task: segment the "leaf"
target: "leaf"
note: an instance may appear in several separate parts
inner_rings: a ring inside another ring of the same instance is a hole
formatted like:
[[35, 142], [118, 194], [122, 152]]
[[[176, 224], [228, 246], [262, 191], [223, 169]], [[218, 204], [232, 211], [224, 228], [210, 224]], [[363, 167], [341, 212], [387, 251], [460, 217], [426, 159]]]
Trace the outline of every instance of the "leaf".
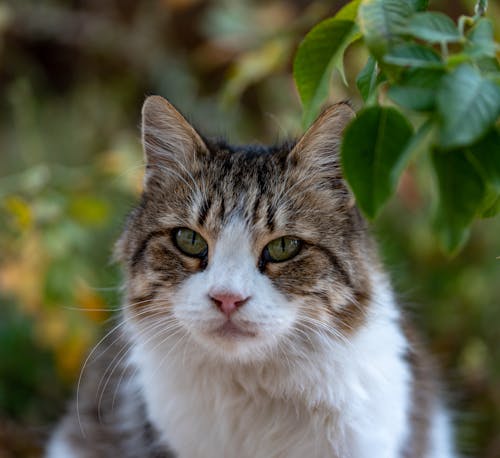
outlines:
[[464, 49], [467, 54], [474, 59], [488, 58], [494, 58], [496, 61], [496, 49], [494, 37], [493, 25], [490, 19], [482, 18], [476, 24], [467, 34], [468, 42]]
[[497, 78], [498, 77], [498, 73], [500, 73], [500, 65], [496, 57], [486, 57], [480, 59], [476, 61], [476, 64], [480, 71], [487, 74], [488, 73], [497, 74]]
[[374, 91], [376, 86], [377, 78], [377, 70], [376, 61], [373, 56], [369, 56], [367, 63], [358, 75], [356, 79], [356, 84], [360, 93], [362, 97], [365, 102], [370, 98]]
[[440, 56], [431, 48], [416, 44], [410, 43], [412, 44], [403, 44], [395, 46], [383, 59], [386, 63], [394, 65], [421, 68], [440, 68], [444, 66]]
[[271, 73], [275, 72], [288, 60], [290, 53], [290, 45], [287, 40], [280, 38], [276, 38], [267, 42], [260, 48], [243, 54], [230, 70], [228, 80], [223, 92], [222, 97], [223, 104], [228, 105], [235, 102], [250, 85], [266, 77]]
[[111, 211], [110, 210], [108, 202], [97, 197], [89, 195], [90, 196], [75, 196], [70, 202], [69, 209], [69, 215], [81, 224], [91, 226], [100, 226], [106, 223], [109, 217]]
[[482, 176], [487, 186], [487, 195], [481, 212], [483, 217], [490, 217], [496, 215], [500, 210], [499, 202], [500, 196], [500, 134], [495, 128], [482, 139], [467, 149], [467, 158], [476, 168]]
[[344, 175], [350, 186], [362, 211], [370, 218], [374, 218], [383, 205], [394, 192], [401, 169], [400, 161], [404, 159], [405, 148], [412, 134], [412, 127], [403, 115], [394, 108], [376, 106], [363, 109], [355, 120], [347, 127], [342, 145], [342, 160]]
[[500, 88], [484, 77], [475, 69], [468, 65], [461, 65], [450, 74], [445, 76], [437, 93], [437, 107], [442, 123], [442, 127], [439, 141], [442, 148], [447, 149], [465, 146], [474, 142], [486, 132], [495, 122], [500, 113]]
[[446, 61], [446, 65], [449, 70], [450, 70], [463, 64], [470, 63], [472, 58], [468, 55], [462, 52], [459, 53], [453, 54], [447, 57]]
[[432, 119], [429, 119], [421, 125], [407, 143], [398, 161], [393, 170], [392, 177], [395, 186], [396, 186], [400, 176], [409, 163], [412, 158], [421, 153], [429, 152], [430, 146], [434, 141], [436, 133], [436, 126]]
[[442, 69], [425, 69], [417, 68], [415, 69], [409, 69], [400, 79], [399, 83], [390, 87], [388, 91], [388, 96], [395, 102], [403, 107], [417, 111], [429, 111], [434, 109], [436, 101], [436, 96], [437, 90], [445, 73]]
[[13, 195], [5, 198], [3, 202], [5, 208], [12, 218], [16, 225], [18, 230], [23, 231], [31, 228], [33, 224], [33, 214], [32, 210], [27, 202], [20, 196]]
[[413, 15], [411, 18], [407, 28], [407, 33], [416, 38], [432, 43], [460, 42], [461, 38], [459, 31], [452, 19], [443, 13], [435, 12], [424, 12]]
[[394, 42], [399, 40], [399, 36], [406, 27], [410, 16], [414, 13], [416, 5], [412, 1], [406, 0], [362, 0], [359, 7], [358, 22], [365, 42], [372, 53], [378, 58], [383, 56]]
[[467, 238], [469, 231], [469, 227], [480, 208], [485, 197], [485, 187], [482, 177], [467, 158], [464, 150], [444, 151], [435, 151], [432, 155], [432, 160], [437, 179], [438, 190], [439, 194], [435, 222], [442, 245], [448, 253], [454, 253], [461, 247]]
[[356, 13], [359, 1], [347, 5], [334, 17], [325, 20], [314, 27], [306, 36], [300, 45], [295, 57], [293, 69], [294, 77], [304, 109], [303, 119], [305, 126], [309, 126], [319, 113], [322, 104], [328, 96], [331, 73], [336, 66], [343, 75], [343, 57], [345, 49], [354, 41], [360, 37], [358, 28], [355, 22]]
[[468, 148], [471, 160], [475, 165], [478, 170], [482, 173], [486, 181], [494, 187], [496, 191], [500, 193], [500, 134], [495, 128], [482, 139]]
[[497, 195], [495, 199], [492, 195], [492, 197], [488, 199], [489, 204], [482, 213], [481, 216], [483, 218], [490, 218], [495, 216], [499, 214], [500, 212], [500, 195]]
[[335, 18], [341, 20], [350, 20], [355, 21], [357, 17], [359, 7], [361, 0], [352, 0], [339, 10], [334, 17]]
[[414, 10], [415, 11], [423, 11], [427, 9], [428, 5], [428, 0], [410, 0], [410, 4], [411, 3]]

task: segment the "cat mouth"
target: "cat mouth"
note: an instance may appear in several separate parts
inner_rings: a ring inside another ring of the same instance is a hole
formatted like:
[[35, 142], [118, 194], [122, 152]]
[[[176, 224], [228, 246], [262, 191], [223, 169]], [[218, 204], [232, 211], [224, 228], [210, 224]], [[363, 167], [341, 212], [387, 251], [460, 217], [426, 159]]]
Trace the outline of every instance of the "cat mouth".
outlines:
[[213, 332], [214, 335], [224, 338], [244, 338], [255, 337], [257, 333], [242, 328], [234, 323], [232, 321], [228, 320], [221, 326], [215, 329]]

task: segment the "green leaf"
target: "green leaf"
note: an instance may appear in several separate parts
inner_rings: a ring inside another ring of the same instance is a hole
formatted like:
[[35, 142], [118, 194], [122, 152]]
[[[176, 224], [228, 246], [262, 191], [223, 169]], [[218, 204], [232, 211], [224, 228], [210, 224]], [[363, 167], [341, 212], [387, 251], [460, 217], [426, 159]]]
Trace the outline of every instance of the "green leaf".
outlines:
[[500, 71], [500, 65], [496, 57], [485, 57], [487, 58], [482, 58], [476, 61], [476, 64], [480, 71], [487, 74], [490, 73], [499, 75]]
[[443, 13], [435, 12], [424, 12], [413, 15], [411, 18], [407, 28], [407, 33], [416, 38], [432, 43], [460, 42], [461, 38], [459, 31], [452, 19]]
[[415, 11], [423, 11], [427, 9], [428, 5], [428, 0], [410, 0], [410, 4], [411, 3], [414, 10]]
[[400, 36], [407, 26], [409, 18], [414, 12], [416, 6], [413, 1], [407, 0], [362, 0], [359, 8], [358, 21], [365, 42], [372, 53], [378, 58], [382, 57], [387, 51], [391, 45], [400, 40]]
[[492, 127], [500, 113], [500, 88], [484, 77], [475, 69], [468, 65], [461, 65], [450, 74], [445, 76], [437, 93], [437, 108], [441, 119], [442, 127], [439, 141], [442, 148], [447, 149], [470, 145]]
[[392, 100], [403, 107], [417, 111], [429, 111], [435, 108], [437, 90], [445, 73], [442, 69], [427, 69], [415, 68], [407, 71], [400, 79], [399, 83], [389, 88], [388, 95]]
[[487, 195], [482, 210], [482, 217], [490, 217], [495, 215], [500, 209], [499, 205], [500, 193], [500, 133], [495, 128], [478, 142], [471, 146], [467, 150], [467, 158], [476, 168], [482, 176], [487, 186]]
[[350, 20], [355, 21], [357, 17], [358, 13], [359, 6], [362, 0], [352, 0], [343, 7], [335, 14], [334, 18], [340, 20]]
[[464, 150], [444, 151], [436, 151], [432, 154], [432, 158], [437, 180], [439, 196], [436, 211], [435, 222], [441, 242], [447, 252], [454, 253], [461, 247], [466, 240], [469, 232], [469, 227], [480, 209], [485, 197], [485, 187], [482, 177], [468, 159]]
[[485, 210], [482, 212], [481, 217], [484, 218], [490, 218], [495, 216], [499, 214], [500, 212], [500, 195], [496, 195], [496, 197], [493, 195], [489, 194], [488, 199], [489, 205], [485, 206]]
[[412, 134], [412, 127], [403, 115], [393, 108], [374, 106], [362, 110], [346, 129], [342, 146], [342, 163], [345, 177], [351, 188], [362, 211], [370, 218], [374, 218], [383, 205], [394, 192], [401, 169], [400, 163], [404, 158], [405, 148]]
[[495, 128], [482, 139], [468, 148], [471, 160], [475, 165], [478, 170], [482, 173], [485, 179], [490, 185], [494, 187], [496, 191], [500, 193], [500, 134]]
[[463, 64], [470, 63], [471, 61], [471, 57], [462, 51], [461, 53], [459, 53], [453, 54], [447, 57], [446, 62], [448, 69], [450, 70]]
[[309, 126], [319, 113], [322, 104], [328, 96], [330, 79], [332, 71], [336, 66], [343, 74], [343, 54], [348, 45], [360, 37], [358, 28], [353, 19], [344, 18], [352, 16], [352, 12], [357, 6], [357, 2], [349, 4], [334, 17], [317, 24], [306, 36], [300, 45], [295, 57], [293, 71], [294, 77], [304, 109], [303, 117], [305, 126]]
[[376, 61], [373, 56], [369, 56], [368, 60], [365, 66], [358, 75], [356, 79], [356, 84], [360, 93], [362, 97], [365, 102], [371, 97], [376, 87], [377, 77], [377, 70]]
[[487, 58], [487, 57], [496, 59], [496, 49], [494, 37], [493, 24], [489, 19], [481, 18], [476, 24], [467, 34], [468, 42], [464, 50], [470, 56], [475, 59]]
[[403, 44], [395, 46], [383, 59], [386, 63], [394, 65], [406, 67], [427, 68], [440, 68], [444, 65], [438, 53], [431, 48], [416, 44], [410, 43], [412, 44]]
[[410, 139], [407, 144], [397, 164], [394, 169], [393, 176], [396, 186], [399, 177], [409, 163], [411, 159], [421, 153], [427, 153], [430, 149], [430, 147], [434, 142], [436, 134], [436, 126], [434, 121], [431, 117], [421, 125]]

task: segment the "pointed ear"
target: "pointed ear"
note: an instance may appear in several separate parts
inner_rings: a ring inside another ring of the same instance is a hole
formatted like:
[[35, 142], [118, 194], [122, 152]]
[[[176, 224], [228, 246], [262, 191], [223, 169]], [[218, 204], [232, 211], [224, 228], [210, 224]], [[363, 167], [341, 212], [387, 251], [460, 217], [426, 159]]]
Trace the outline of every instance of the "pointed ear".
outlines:
[[203, 141], [197, 132], [169, 102], [160, 96], [150, 96], [145, 101], [142, 110], [142, 140], [147, 166], [152, 168], [160, 166], [170, 168], [180, 164], [181, 168], [190, 164], [197, 152], [207, 151], [207, 149]]
[[323, 112], [297, 143], [290, 153], [289, 158], [291, 162], [307, 172], [313, 172], [316, 177], [319, 175], [324, 177], [337, 178], [341, 178], [340, 157], [340, 146], [343, 132], [348, 123], [356, 116], [354, 111], [347, 102], [342, 102], [332, 106]]

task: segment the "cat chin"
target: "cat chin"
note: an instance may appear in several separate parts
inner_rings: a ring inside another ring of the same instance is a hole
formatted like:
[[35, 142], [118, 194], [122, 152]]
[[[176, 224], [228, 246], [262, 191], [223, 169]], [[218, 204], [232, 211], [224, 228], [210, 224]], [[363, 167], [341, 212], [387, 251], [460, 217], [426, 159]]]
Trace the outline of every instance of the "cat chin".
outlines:
[[236, 340], [252, 338], [257, 338], [257, 332], [246, 329], [238, 325], [231, 321], [227, 321], [217, 328], [212, 333], [214, 337], [219, 338], [223, 340], [227, 340], [231, 341]]
[[236, 362], [245, 363], [262, 361], [268, 359], [272, 353], [273, 341], [276, 341], [275, 336], [265, 336], [263, 333], [254, 331], [246, 331], [235, 326], [227, 326], [227, 322], [226, 324], [209, 332], [192, 332], [192, 336], [196, 342], [204, 348], [207, 352], [209, 357], [228, 362]]

